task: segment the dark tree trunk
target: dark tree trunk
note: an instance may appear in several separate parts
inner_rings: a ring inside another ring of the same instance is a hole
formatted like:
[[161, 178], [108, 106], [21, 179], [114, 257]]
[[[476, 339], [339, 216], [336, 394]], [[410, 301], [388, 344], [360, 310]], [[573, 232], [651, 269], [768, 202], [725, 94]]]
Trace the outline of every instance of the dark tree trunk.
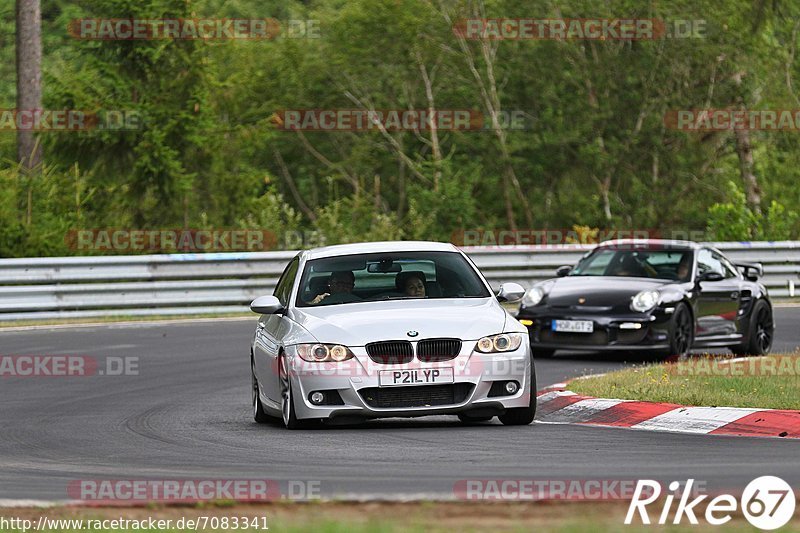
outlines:
[[[39, 0], [16, 0], [16, 56], [17, 78], [17, 112], [41, 109], [42, 102], [41, 73], [42, 46], [41, 41], [41, 13]], [[28, 170], [39, 170], [42, 162], [42, 149], [32, 131], [18, 130], [17, 159]]]
[[735, 147], [740, 165], [740, 173], [744, 184], [746, 199], [753, 213], [760, 217], [761, 213], [761, 190], [757, 178], [753, 172], [754, 162], [749, 130], [742, 128], [734, 130], [735, 138]]

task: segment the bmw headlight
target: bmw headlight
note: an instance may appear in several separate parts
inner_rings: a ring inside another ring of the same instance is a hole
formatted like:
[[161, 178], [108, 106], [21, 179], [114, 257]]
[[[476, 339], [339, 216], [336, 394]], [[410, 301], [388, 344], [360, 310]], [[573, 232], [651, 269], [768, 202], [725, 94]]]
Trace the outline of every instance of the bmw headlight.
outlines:
[[633, 297], [630, 306], [632, 310], [639, 312], [646, 312], [655, 308], [659, 300], [659, 295], [658, 291], [652, 290], [646, 290], [640, 292]]
[[310, 362], [341, 362], [353, 358], [354, 356], [350, 349], [343, 345], [327, 344], [316, 343], [318, 344], [298, 344], [296, 348], [298, 356], [305, 361]]
[[520, 333], [504, 333], [497, 335], [484, 337], [478, 340], [476, 347], [476, 351], [483, 353], [495, 353], [513, 351], [520, 347], [524, 335]]
[[540, 287], [531, 287], [525, 294], [522, 300], [522, 306], [528, 307], [536, 305], [540, 303], [544, 296], [544, 290]]

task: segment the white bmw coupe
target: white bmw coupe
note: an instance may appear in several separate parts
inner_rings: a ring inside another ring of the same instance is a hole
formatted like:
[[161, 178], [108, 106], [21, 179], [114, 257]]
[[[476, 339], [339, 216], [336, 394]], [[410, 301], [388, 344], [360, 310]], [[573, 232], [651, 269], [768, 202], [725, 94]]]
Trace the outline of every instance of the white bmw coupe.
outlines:
[[352, 422], [369, 418], [456, 415], [466, 424], [498, 418], [506, 425], [525, 425], [533, 422], [536, 403], [535, 374], [527, 330], [499, 304], [521, 299], [525, 290], [515, 282], [502, 284], [496, 294], [467, 255], [451, 244], [407, 241], [340, 245], [302, 251], [290, 261], [271, 296], [261, 296], [251, 303], [252, 311], [261, 315], [251, 347], [252, 403], [255, 421], [262, 423], [280, 419], [287, 428], [295, 429], [323, 422]]

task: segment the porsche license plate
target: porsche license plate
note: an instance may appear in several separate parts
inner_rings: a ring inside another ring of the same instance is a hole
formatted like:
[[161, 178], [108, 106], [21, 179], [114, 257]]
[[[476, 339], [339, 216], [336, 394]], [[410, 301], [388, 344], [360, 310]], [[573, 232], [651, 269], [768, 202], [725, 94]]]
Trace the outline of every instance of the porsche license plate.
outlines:
[[552, 320], [552, 330], [556, 332], [583, 333], [593, 333], [593, 321], [565, 320]]
[[381, 371], [379, 375], [379, 383], [380, 387], [389, 386], [418, 385], [448, 383], [454, 383], [454, 373], [452, 368], [438, 368], [436, 369], [423, 369], [405, 370]]

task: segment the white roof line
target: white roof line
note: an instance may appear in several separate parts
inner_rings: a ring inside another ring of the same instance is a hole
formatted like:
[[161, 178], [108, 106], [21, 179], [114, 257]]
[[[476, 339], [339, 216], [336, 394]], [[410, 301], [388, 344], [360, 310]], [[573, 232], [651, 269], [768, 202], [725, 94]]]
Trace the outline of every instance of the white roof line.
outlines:
[[305, 259], [314, 259], [326, 257], [333, 257], [341, 255], [347, 255], [367, 253], [397, 252], [414, 251], [445, 251], [454, 252], [459, 251], [453, 244], [449, 243], [426, 241], [381, 241], [377, 242], [370, 242], [334, 245], [307, 250], [305, 253]]

